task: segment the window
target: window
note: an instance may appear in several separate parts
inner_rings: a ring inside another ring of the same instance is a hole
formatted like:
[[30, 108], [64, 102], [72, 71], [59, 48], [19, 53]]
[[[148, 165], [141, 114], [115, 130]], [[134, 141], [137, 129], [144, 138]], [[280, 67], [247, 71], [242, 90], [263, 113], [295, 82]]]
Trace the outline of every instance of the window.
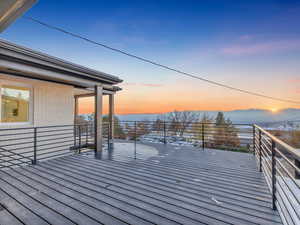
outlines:
[[10, 85], [1, 85], [1, 123], [6, 123], [25, 122], [29, 122], [30, 100], [30, 88], [16, 86]]

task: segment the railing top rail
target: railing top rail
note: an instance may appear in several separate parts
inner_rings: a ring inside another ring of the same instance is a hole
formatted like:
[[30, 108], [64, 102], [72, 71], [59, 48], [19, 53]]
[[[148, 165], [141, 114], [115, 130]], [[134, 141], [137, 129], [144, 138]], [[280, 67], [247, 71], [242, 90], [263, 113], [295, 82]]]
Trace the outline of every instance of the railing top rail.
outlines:
[[[91, 122], [88, 122], [86, 123], [67, 124], [57, 125], [41, 126], [32, 126], [28, 125], [27, 127], [18, 127], [4, 128], [0, 128], [0, 132], [3, 131], [20, 130], [28, 130], [36, 128], [50, 128], [65, 127], [82, 126], [90, 125], [93, 123]], [[106, 123], [105, 121], [104, 123]]]
[[254, 127], [258, 129], [263, 133], [273, 140], [275, 142], [284, 148], [285, 148], [285, 150], [296, 158], [300, 160], [300, 151], [298, 149], [294, 148], [281, 140], [276, 137], [270, 133], [259, 126], [255, 124], [254, 123]]
[[[133, 123], [137, 122], [148, 123], [154, 123], [158, 121], [154, 120], [141, 120], [137, 121], [133, 120], [121, 120], [118, 122], [123, 123]], [[253, 124], [241, 123], [232, 123], [232, 125], [243, 126], [253, 126]], [[209, 122], [211, 123], [206, 122], [202, 122], [198, 121], [200, 122], [191, 122], [191, 124], [217, 124], [214, 122]], [[172, 122], [173, 121], [165, 120], [160, 120], [160, 122], [170, 123], [175, 123], [174, 122]], [[183, 123], [179, 121], [177, 122], [175, 122], [176, 123]]]

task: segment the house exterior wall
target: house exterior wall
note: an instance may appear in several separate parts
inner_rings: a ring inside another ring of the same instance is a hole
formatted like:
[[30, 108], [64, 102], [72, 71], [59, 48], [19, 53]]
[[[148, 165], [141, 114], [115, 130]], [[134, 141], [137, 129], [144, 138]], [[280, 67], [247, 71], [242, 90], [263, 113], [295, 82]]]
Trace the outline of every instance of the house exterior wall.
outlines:
[[31, 88], [32, 93], [30, 109], [30, 122], [26, 123], [5, 124], [5, 123], [0, 124], [0, 128], [10, 128], [25, 127], [40, 126], [63, 125], [69, 125], [73, 124], [74, 120], [74, 90], [73, 86], [66, 85], [43, 81], [31, 79], [16, 77], [9, 75], [0, 74], [0, 82], [16, 82], [17, 84], [24, 85]]
[[[34, 158], [34, 127], [55, 126], [54, 128], [38, 128], [36, 142], [37, 148], [37, 161], [47, 157], [51, 157], [58, 154], [71, 154], [70, 147], [74, 146], [74, 129], [73, 125], [74, 121], [74, 90], [73, 86], [59, 84], [55, 83], [17, 77], [9, 75], [0, 74], [0, 83], [2, 84], [9, 83], [29, 87], [32, 93], [29, 114], [30, 121], [25, 123], [0, 123], [0, 167], [7, 166], [14, 164], [29, 161]], [[60, 125], [70, 125], [68, 126], [58, 126]], [[21, 157], [16, 154], [21, 154]]]

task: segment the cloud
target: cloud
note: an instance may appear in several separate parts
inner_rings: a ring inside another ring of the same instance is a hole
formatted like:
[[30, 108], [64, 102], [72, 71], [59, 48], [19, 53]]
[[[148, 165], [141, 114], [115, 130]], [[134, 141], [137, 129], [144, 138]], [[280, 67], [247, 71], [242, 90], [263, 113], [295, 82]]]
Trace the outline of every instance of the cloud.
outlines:
[[156, 84], [148, 83], [144, 83], [140, 85], [143, 85], [141, 86], [152, 87], [161, 87], [164, 85], [160, 84]]
[[243, 35], [238, 38], [241, 40], [249, 40], [253, 39], [253, 36], [249, 35]]
[[300, 78], [292, 78], [294, 79], [290, 79], [289, 78], [288, 83], [296, 84], [294, 83], [300, 83]]
[[300, 50], [300, 40], [284, 40], [280, 41], [273, 41], [260, 43], [248, 44], [240, 44], [234, 45], [221, 49], [221, 52], [226, 55], [251, 55], [255, 54], [268, 53], [285, 51], [296, 50]]
[[155, 87], [153, 88], [157, 87], [161, 87], [163, 86], [162, 84], [150, 83], [132, 83], [129, 82], [121, 84], [124, 86], [136, 86], [151, 87]]

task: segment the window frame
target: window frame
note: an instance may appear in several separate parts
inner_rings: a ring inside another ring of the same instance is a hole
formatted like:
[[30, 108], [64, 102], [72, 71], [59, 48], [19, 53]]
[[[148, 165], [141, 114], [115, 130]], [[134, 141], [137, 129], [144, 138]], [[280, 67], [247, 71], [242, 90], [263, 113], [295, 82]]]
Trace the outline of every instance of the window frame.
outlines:
[[[0, 127], [4, 126], [19, 125], [29, 125], [33, 124], [33, 89], [32, 85], [24, 83], [17, 82], [8, 80], [5, 80], [1, 79], [0, 82]], [[2, 87], [6, 85], [9, 86], [13, 86], [23, 88], [28, 88], [29, 90], [29, 100], [28, 117], [28, 121], [24, 122], [3, 122], [1, 121], [2, 113]]]

